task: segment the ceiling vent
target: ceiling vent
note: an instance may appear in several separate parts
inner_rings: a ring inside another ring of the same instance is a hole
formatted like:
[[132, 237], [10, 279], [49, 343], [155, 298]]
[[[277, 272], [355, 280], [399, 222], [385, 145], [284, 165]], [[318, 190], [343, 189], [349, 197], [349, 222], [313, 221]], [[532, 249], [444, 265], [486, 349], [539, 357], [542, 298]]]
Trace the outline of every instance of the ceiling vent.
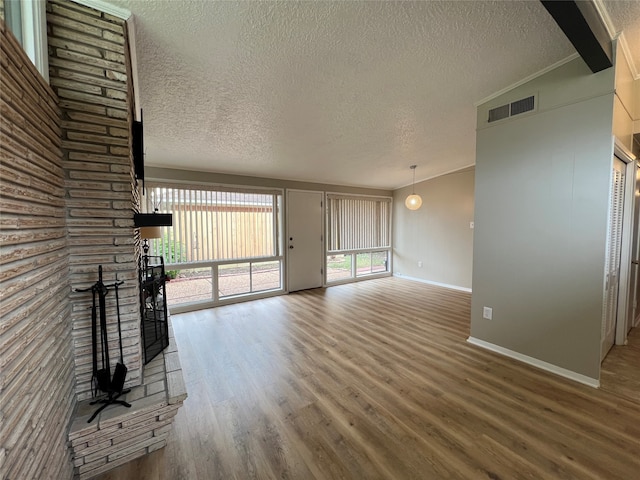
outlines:
[[511, 116], [523, 113], [534, 110], [534, 103], [535, 97], [531, 96], [511, 103]]
[[531, 96], [526, 98], [515, 101], [509, 104], [506, 104], [489, 110], [488, 123], [490, 123], [516, 115], [535, 110], [535, 96]]
[[509, 104], [498, 107], [489, 110], [489, 116], [488, 121], [489, 123], [506, 118], [510, 117], [510, 105]]

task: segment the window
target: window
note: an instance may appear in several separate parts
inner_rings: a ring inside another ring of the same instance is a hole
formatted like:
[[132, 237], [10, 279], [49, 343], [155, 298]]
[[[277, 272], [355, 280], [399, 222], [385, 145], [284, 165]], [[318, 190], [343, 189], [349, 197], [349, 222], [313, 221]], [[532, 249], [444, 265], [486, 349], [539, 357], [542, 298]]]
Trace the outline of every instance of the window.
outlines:
[[391, 232], [391, 198], [382, 197], [353, 196], [338, 194], [327, 194], [327, 244], [326, 277], [327, 283], [349, 281], [359, 277], [389, 272]]
[[168, 306], [198, 302], [214, 303], [234, 297], [282, 290], [282, 266], [281, 213], [282, 191], [272, 190], [174, 185], [161, 183], [147, 182], [146, 206], [149, 213], [156, 208], [173, 215], [173, 227], [163, 227], [162, 237], [150, 241], [152, 255], [163, 255], [169, 276], [174, 277], [167, 285]]
[[12, 32], [20, 44], [23, 45], [22, 26], [22, 9], [21, 0], [4, 0], [4, 5], [5, 11], [4, 13], [6, 24]]
[[47, 36], [46, 17], [46, 0], [4, 0], [4, 13], [6, 25], [8, 26], [40, 73], [47, 82], [49, 81], [48, 64]]

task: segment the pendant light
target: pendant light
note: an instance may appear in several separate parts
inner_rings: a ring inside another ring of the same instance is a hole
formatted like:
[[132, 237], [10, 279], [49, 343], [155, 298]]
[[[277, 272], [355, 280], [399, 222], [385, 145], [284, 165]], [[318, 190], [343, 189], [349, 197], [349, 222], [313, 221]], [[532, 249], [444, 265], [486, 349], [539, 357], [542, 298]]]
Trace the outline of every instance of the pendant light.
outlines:
[[413, 172], [412, 194], [407, 197], [405, 201], [405, 206], [410, 210], [415, 210], [419, 209], [422, 204], [422, 200], [420, 196], [415, 193], [415, 170], [418, 165], [413, 165], [409, 167]]

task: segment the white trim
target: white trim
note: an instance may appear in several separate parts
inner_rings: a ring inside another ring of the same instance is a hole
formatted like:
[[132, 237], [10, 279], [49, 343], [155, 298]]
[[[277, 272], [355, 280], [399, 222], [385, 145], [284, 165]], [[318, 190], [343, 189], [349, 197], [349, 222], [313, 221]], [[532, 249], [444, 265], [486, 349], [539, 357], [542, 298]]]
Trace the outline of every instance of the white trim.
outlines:
[[635, 80], [640, 80], [640, 65], [636, 65], [632, 54], [628, 44], [625, 36], [623, 31], [617, 38], [617, 47], [619, 47], [623, 54], [625, 58], [631, 72], [632, 76]]
[[142, 109], [140, 98], [139, 78], [137, 66], [136, 36], [135, 23], [132, 16], [126, 21], [129, 55], [131, 70], [131, 76], [134, 98], [134, 119], [140, 121], [141, 119], [141, 107]]
[[592, 378], [572, 371], [514, 351], [485, 341], [469, 336], [467, 342], [474, 345], [522, 362], [535, 367], [555, 374], [594, 388], [599, 388], [600, 384], [599, 379]]
[[640, 79], [640, 70], [639, 72], [640, 65], [636, 65], [623, 32], [618, 33], [602, 0], [591, 0], [596, 9], [606, 29], [611, 40], [616, 39], [617, 36], [618, 43], [626, 59], [634, 79], [636, 80]]
[[393, 276], [404, 279], [418, 282], [427, 284], [460, 291], [471, 293], [473, 289], [454, 285], [438, 282], [432, 281], [404, 275], [399, 273], [393, 273]]
[[635, 202], [636, 168], [635, 157], [618, 138], [614, 136], [614, 156], [625, 163], [625, 192], [623, 208], [621, 251], [618, 281], [619, 283], [614, 344], [625, 345], [627, 341], [628, 324], [633, 320], [628, 317], [628, 309], [631, 261], [633, 234], [632, 229], [633, 223]]
[[[432, 176], [417, 180], [415, 183], [416, 185], [426, 181], [441, 177], [446, 175], [453, 174], [472, 167], [475, 167], [475, 163], [474, 163], [461, 167], [457, 167], [454, 169], [443, 172]], [[413, 185], [413, 182], [403, 185], [402, 185], [393, 189], [394, 191]]]
[[77, 3], [94, 9], [114, 16], [120, 18], [124, 20], [128, 20], [132, 15], [131, 11], [124, 8], [113, 5], [102, 0], [73, 0]]
[[384, 272], [378, 272], [359, 276], [346, 278], [333, 281], [326, 281], [326, 274], [325, 277], [325, 283], [323, 284], [323, 288], [327, 288], [337, 286], [363, 281], [372, 280], [380, 278], [385, 278], [393, 276], [388, 270]]
[[211, 300], [205, 300], [196, 302], [184, 303], [167, 307], [170, 315], [174, 315], [207, 309], [211, 309], [220, 306], [229, 305], [263, 299], [284, 295], [288, 293], [283, 289], [271, 290], [253, 294], [243, 294], [231, 297], [226, 297], [217, 301]]
[[502, 95], [547, 73], [579, 57], [579, 53], [575, 53], [557, 62], [512, 84], [480, 100], [473, 103], [473, 107], [478, 107]]
[[616, 30], [606, 8], [601, 0], [591, 0], [596, 9], [605, 27], [610, 38], [614, 38], [616, 34]]
[[21, 5], [23, 47], [28, 56], [32, 61], [44, 79], [49, 83], [48, 49], [47, 36], [46, 11], [46, 0], [38, 0], [29, 2], [22, 1]]
[[[633, 162], [636, 158], [635, 156], [618, 137], [614, 137], [614, 155], [616, 156], [625, 163], [629, 163]], [[635, 175], [632, 176], [635, 178]]]

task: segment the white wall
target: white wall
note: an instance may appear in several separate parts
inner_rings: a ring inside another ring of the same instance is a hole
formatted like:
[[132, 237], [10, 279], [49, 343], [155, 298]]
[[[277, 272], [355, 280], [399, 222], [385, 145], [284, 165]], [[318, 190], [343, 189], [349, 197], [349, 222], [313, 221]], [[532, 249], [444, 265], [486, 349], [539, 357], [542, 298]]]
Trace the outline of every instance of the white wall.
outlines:
[[[473, 230], [469, 227], [473, 218], [474, 178], [474, 168], [464, 170], [435, 178], [415, 185], [415, 192], [422, 196], [423, 204], [418, 211], [410, 211], [405, 207], [404, 200], [411, 192], [411, 186], [394, 191], [393, 233], [394, 258], [393, 269], [395, 274], [467, 289], [471, 288], [471, 277], [473, 242]], [[422, 262], [422, 267], [418, 267], [418, 262]]]
[[[478, 108], [473, 281], [471, 337], [596, 380], [599, 378], [604, 271], [610, 180], [613, 150], [612, 135], [614, 84], [613, 68], [593, 75], [580, 58], [576, 59]], [[487, 126], [487, 109], [532, 94], [539, 94], [538, 111]], [[493, 307], [493, 320], [484, 320], [482, 316], [484, 306]]]

